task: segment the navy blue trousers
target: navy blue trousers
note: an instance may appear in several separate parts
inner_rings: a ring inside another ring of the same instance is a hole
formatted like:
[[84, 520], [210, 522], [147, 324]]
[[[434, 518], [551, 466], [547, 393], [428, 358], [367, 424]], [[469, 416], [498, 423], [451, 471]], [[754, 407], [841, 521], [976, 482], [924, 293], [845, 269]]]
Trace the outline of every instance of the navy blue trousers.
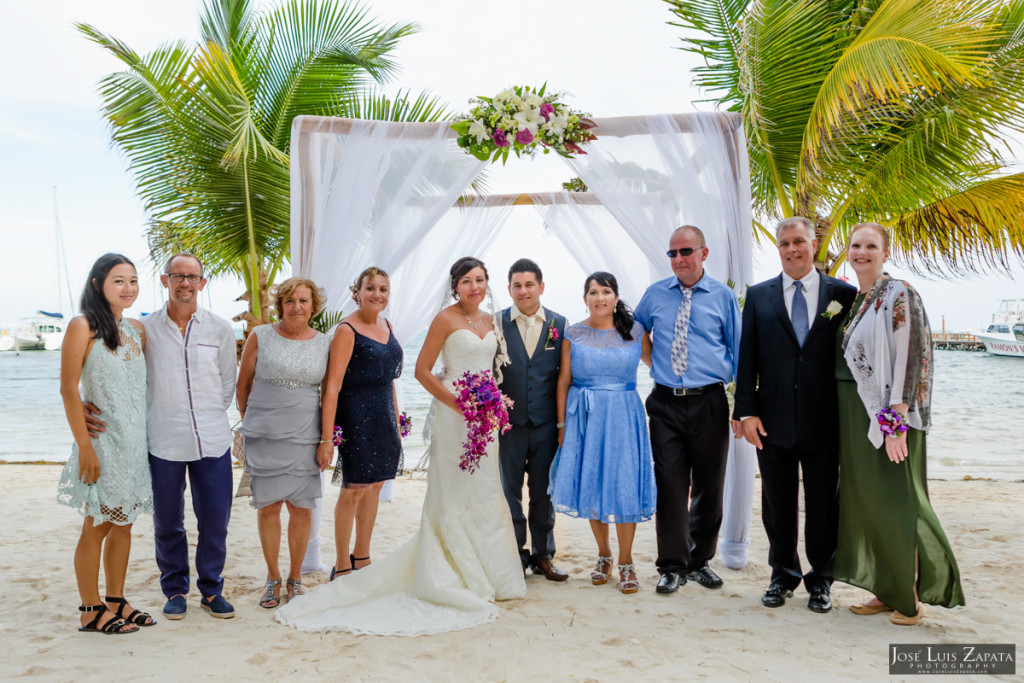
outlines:
[[198, 538], [195, 556], [198, 588], [204, 599], [223, 593], [222, 573], [226, 555], [226, 537], [233, 495], [232, 465], [229, 451], [219, 457], [183, 462], [165, 460], [150, 454], [149, 459], [154, 498], [154, 525], [156, 560], [160, 573], [161, 588], [166, 597], [188, 593], [190, 586], [188, 546], [184, 525], [184, 498], [186, 470], [188, 475], [193, 509], [197, 522]]

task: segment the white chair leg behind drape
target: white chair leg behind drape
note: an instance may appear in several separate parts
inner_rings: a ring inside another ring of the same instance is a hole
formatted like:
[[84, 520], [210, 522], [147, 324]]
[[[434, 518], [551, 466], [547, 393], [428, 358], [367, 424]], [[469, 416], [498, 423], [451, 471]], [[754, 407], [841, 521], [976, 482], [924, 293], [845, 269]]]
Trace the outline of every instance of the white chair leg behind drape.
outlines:
[[301, 573], [305, 575], [327, 570], [327, 566], [322, 562], [320, 532], [325, 498], [327, 491], [327, 477], [330, 470], [321, 473], [321, 498], [317, 499], [313, 510], [310, 535], [301, 569]]

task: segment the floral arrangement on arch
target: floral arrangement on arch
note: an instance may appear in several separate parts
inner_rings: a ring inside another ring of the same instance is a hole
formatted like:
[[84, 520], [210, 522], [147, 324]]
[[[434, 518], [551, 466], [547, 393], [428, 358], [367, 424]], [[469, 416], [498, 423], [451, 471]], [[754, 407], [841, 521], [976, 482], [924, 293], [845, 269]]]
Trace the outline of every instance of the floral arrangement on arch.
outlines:
[[492, 98], [480, 97], [469, 100], [473, 107], [468, 115], [452, 124], [451, 128], [458, 133], [458, 145], [480, 160], [506, 161], [511, 150], [519, 157], [523, 155], [533, 156], [540, 147], [545, 154], [552, 150], [565, 157], [571, 157], [575, 154], [585, 154], [582, 145], [597, 137], [589, 130], [596, 126], [587, 113], [571, 110], [559, 100], [561, 93], [546, 94], [546, 83], [538, 91], [526, 86], [507, 88]]

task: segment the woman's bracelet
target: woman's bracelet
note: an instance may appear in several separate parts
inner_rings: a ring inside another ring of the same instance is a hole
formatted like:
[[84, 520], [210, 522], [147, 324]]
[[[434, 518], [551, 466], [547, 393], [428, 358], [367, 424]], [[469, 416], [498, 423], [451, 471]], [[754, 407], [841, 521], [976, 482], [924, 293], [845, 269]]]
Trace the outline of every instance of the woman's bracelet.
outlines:
[[909, 428], [906, 422], [906, 416], [902, 415], [891, 408], [886, 408], [876, 415], [880, 430], [884, 435], [898, 438], [904, 434]]
[[328, 440], [320, 440], [319, 443], [322, 444], [327, 443], [331, 443], [334, 441], [330, 439]]

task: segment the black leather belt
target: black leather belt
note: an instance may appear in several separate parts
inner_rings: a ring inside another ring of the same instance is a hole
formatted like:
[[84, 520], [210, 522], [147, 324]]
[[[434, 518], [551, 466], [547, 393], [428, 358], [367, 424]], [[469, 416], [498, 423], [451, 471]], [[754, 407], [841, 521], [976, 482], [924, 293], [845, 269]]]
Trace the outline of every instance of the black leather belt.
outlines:
[[725, 388], [722, 382], [719, 382], [695, 388], [675, 388], [655, 383], [655, 388], [664, 392], [670, 393], [675, 396], [694, 396], [707, 394], [715, 390], [720, 390]]

